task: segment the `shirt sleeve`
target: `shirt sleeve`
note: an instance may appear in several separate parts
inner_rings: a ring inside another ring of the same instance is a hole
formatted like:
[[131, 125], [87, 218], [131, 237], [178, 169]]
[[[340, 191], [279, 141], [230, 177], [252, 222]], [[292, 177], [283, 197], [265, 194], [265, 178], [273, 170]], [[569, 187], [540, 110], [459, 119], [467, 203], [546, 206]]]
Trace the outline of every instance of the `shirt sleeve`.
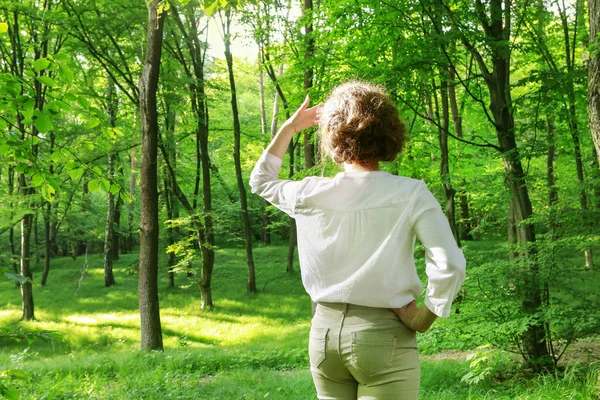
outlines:
[[260, 157], [251, 173], [249, 182], [252, 193], [257, 194], [272, 204], [292, 217], [294, 217], [298, 196], [304, 185], [303, 181], [282, 180], [278, 179], [279, 173], [283, 160], [272, 154], [265, 151]]
[[415, 196], [412, 218], [413, 222], [413, 228], [418, 238], [426, 249], [425, 258], [428, 281], [424, 303], [433, 313], [441, 317], [449, 317], [453, 300], [465, 279], [466, 263], [462, 250], [458, 247], [455, 240], [448, 221], [442, 210], [440, 205], [431, 192], [423, 184], [423, 188]]

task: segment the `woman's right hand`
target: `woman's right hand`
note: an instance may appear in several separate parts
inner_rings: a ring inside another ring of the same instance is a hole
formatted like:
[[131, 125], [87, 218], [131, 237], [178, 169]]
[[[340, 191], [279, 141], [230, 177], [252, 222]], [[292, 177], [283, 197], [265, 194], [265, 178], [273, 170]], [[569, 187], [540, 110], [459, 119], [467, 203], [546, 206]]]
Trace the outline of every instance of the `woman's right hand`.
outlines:
[[289, 127], [294, 134], [302, 131], [316, 125], [318, 123], [322, 106], [322, 103], [310, 108], [307, 108], [310, 102], [309, 96], [307, 94], [306, 98], [302, 104], [290, 118], [282, 125], [282, 129], [285, 127]]

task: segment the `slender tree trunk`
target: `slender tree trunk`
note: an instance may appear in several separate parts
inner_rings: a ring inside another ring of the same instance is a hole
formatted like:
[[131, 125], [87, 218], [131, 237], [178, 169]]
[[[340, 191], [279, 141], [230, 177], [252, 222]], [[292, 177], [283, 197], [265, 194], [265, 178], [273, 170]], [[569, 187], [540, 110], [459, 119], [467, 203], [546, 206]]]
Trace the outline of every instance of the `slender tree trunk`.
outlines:
[[[8, 174], [8, 194], [10, 199], [9, 204], [10, 213], [9, 216], [11, 225], [9, 231], [9, 239], [11, 254], [11, 261], [13, 272], [18, 275], [19, 271], [19, 268], [17, 264], [17, 259], [20, 257], [18, 256], [15, 244], [13, 219], [14, 217], [13, 211], [14, 209], [13, 197], [14, 193], [14, 181], [15, 175], [14, 166], [9, 165]], [[20, 289], [20, 284], [17, 282], [15, 282], [15, 287]]]
[[[53, 255], [52, 248], [52, 229], [53, 231], [52, 216], [54, 207], [52, 203], [46, 202], [44, 209], [44, 269], [42, 273], [41, 282], [42, 287], [46, 285], [49, 272], [51, 259]], [[55, 133], [52, 131], [49, 136], [50, 147], [49, 152], [51, 154], [53, 153], [55, 141]], [[49, 174], [54, 175], [54, 166], [51, 161], [49, 168]]]
[[[174, 203], [175, 201], [172, 188], [172, 184], [170, 182], [168, 173], [165, 173], [164, 184], [164, 196], [166, 205], [167, 213], [167, 217], [171, 222], [174, 218]], [[174, 252], [168, 252], [168, 259], [167, 264], [169, 287], [174, 289], [175, 283], [175, 274], [173, 270], [173, 266], [175, 265], [176, 259]], [[167, 245], [168, 247], [172, 246], [175, 242], [174, 229], [170, 223], [167, 228]]]
[[[114, 262], [119, 259], [120, 248], [120, 244], [122, 240], [121, 235], [121, 210], [123, 205], [123, 201], [121, 197], [120, 192], [116, 194], [116, 199], [114, 209], [113, 233], [112, 236], [113, 239], [112, 244], [112, 258]], [[122, 176], [122, 173], [118, 174]], [[118, 156], [115, 158], [118, 159]]]
[[[33, 214], [28, 213], [24, 215], [21, 221], [21, 275], [27, 279], [27, 282], [21, 284], [22, 308], [22, 315], [21, 320], [35, 320], [32, 283], [33, 277], [30, 266], [30, 243], [33, 220]], [[24, 184], [25, 178], [22, 174], [20, 179]]]
[[236, 89], [233, 68], [233, 59], [230, 47], [230, 11], [226, 10], [226, 21], [224, 26], [225, 38], [225, 57], [227, 62], [231, 92], [231, 104], [234, 122], [234, 160], [237, 184], [240, 196], [241, 216], [243, 227], [245, 240], [246, 256], [248, 268], [248, 273], [247, 292], [252, 293], [257, 292], [255, 278], [255, 270], [252, 247], [252, 235], [250, 222], [248, 212], [246, 191], [242, 174], [240, 157], [241, 133], [238, 110], [237, 106]]
[[[305, 39], [306, 45], [304, 57], [304, 61], [306, 65], [303, 86], [307, 93], [313, 86], [313, 69], [311, 65], [314, 54], [314, 45], [315, 47], [313, 32], [313, 0], [303, 0], [303, 16], [306, 22], [305, 25]], [[313, 137], [312, 130], [310, 129], [304, 132], [304, 156], [306, 169], [312, 168], [315, 164], [315, 145], [313, 142]]]
[[[164, 100], [165, 105], [164, 120], [165, 131], [164, 140], [162, 146], [165, 150], [166, 155], [172, 160], [172, 167], [176, 172], [177, 160], [177, 153], [174, 135], [176, 115], [172, 110], [166, 97]], [[173, 227], [173, 222], [175, 215], [174, 211], [176, 200], [169, 172], [163, 168], [164, 173], [163, 180], [164, 189], [162, 191], [165, 203], [167, 215], [167, 220], [171, 222], [167, 224], [167, 246], [170, 247], [175, 243], [175, 230]], [[175, 252], [169, 250], [167, 263], [168, 285], [171, 289], [175, 287], [175, 277], [174, 266], [176, 262], [176, 257]]]
[[[266, 246], [271, 244], [271, 233], [269, 228], [270, 220], [270, 216], [267, 207], [271, 204], [266, 200], [264, 201], [263, 224], [263, 242]], [[274, 95], [273, 105], [273, 109], [270, 127], [270, 134], [272, 138], [277, 133], [278, 125], [279, 101], [279, 95], [277, 90]], [[282, 75], [283, 71], [283, 64], [280, 64], [277, 76], [278, 79]]]
[[[289, 228], [288, 251], [287, 264], [286, 271], [289, 273], [294, 273], [295, 248], [297, 243], [297, 233], [296, 222], [294, 218], [288, 217], [289, 221]], [[293, 177], [294, 173], [295, 158], [294, 153], [294, 142], [293, 139], [288, 150], [290, 162], [289, 175], [290, 180]]]
[[260, 108], [261, 122], [261, 133], [265, 135], [267, 131], [266, 118], [265, 100], [264, 87], [263, 72], [262, 63], [260, 55], [260, 51], [259, 50], [258, 63], [258, 73], [259, 95]]
[[[265, 65], [267, 73], [275, 86], [276, 92], [276, 96], [278, 96], [282, 103], [286, 114], [286, 118], [289, 119], [290, 115], [289, 105], [278, 80], [283, 71], [283, 65], [280, 65], [278, 76], [275, 72], [270, 63], [266, 63]], [[293, 272], [294, 257], [296, 242], [296, 227], [295, 222], [292, 218], [288, 218], [289, 226], [288, 256], [286, 269], [289, 274]], [[290, 159], [289, 176], [290, 180], [294, 174], [294, 168], [295, 162], [294, 151], [296, 143], [292, 140], [288, 148], [288, 152]], [[276, 119], [274, 118], [271, 128], [272, 135], [276, 135], [277, 126]], [[263, 57], [268, 61], [270, 61], [268, 52], [264, 52]], [[274, 111], [274, 116], [276, 115], [275, 112], [279, 108], [275, 104]]]
[[[135, 213], [135, 201], [131, 201], [128, 206], [128, 221], [127, 236], [124, 241], [123, 253], [128, 253], [134, 250], [135, 244], [135, 237], [136, 235], [134, 227]], [[130, 173], [129, 190], [129, 194], [132, 199], [136, 199], [137, 176], [136, 172], [137, 168], [137, 146], [131, 149], [130, 164], [131, 169]]]
[[141, 126], [142, 130], [142, 159], [140, 171], [141, 205], [139, 282], [138, 287], [141, 322], [141, 348], [147, 350], [162, 350], [163, 346], [160, 317], [158, 293], [158, 221], [157, 164], [158, 124], [156, 96], [158, 83], [162, 46], [162, 39], [165, 16], [165, 10], [161, 15], [157, 15], [158, 0], [153, 0], [148, 6], [148, 23], [146, 53], [143, 71], [139, 81]]
[[33, 220], [33, 224], [34, 246], [34, 265], [38, 265], [40, 261], [40, 250], [39, 239], [38, 218], [38, 211], [36, 210]]
[[590, 48], [595, 49], [589, 54], [588, 69], [588, 116], [590, 131], [595, 146], [599, 167], [600, 165], [600, 52], [599, 48], [600, 44], [600, 0], [588, 0], [588, 10], [590, 33], [589, 38]]
[[[215, 243], [212, 212], [211, 163], [208, 148], [209, 135], [208, 126], [208, 108], [206, 100], [204, 81], [204, 63], [206, 46], [200, 42], [193, 5], [186, 7], [186, 15], [187, 29], [180, 17], [176, 7], [172, 7], [174, 19], [185, 41], [192, 65], [192, 72], [196, 80], [189, 85], [192, 108], [196, 115], [196, 140], [199, 144], [196, 155], [200, 157], [200, 161], [202, 177], [202, 195], [203, 207], [202, 214], [204, 223], [199, 219], [196, 210], [179, 187], [174, 171], [167, 161], [175, 193], [181, 204], [192, 218], [196, 229], [196, 236], [202, 258], [202, 262], [198, 284], [200, 291], [202, 309], [211, 309], [213, 305], [211, 285], [214, 262], [214, 251]], [[181, 59], [184, 69], [190, 71], [185, 60]]]
[[440, 176], [444, 189], [446, 202], [445, 209], [445, 214], [448, 221], [457, 244], [460, 248], [461, 244], [456, 224], [455, 211], [455, 190], [452, 185], [449, 168], [449, 156], [448, 141], [449, 119], [450, 119], [448, 93], [448, 85], [447, 78], [441, 76], [440, 85], [440, 92], [442, 103], [442, 118], [440, 119], [438, 102], [435, 93], [434, 95], [436, 106], [436, 115], [439, 123], [441, 123], [438, 129], [438, 139], [440, 147]]
[[49, 273], [50, 268], [51, 252], [51, 227], [50, 222], [52, 207], [52, 203], [47, 203], [44, 208], [44, 266], [41, 279], [41, 286], [45, 286], [47, 282], [47, 278]]
[[547, 161], [546, 165], [547, 169], [547, 175], [546, 173], [548, 192], [548, 198], [547, 202], [549, 210], [549, 229], [551, 233], [552, 240], [556, 240], [555, 233], [556, 224], [555, 223], [556, 217], [554, 208], [553, 208], [558, 201], [558, 192], [556, 186], [556, 178], [554, 164], [554, 160], [556, 152], [555, 143], [556, 138], [555, 127], [551, 115], [546, 115], [547, 135]]
[[[472, 229], [468, 201], [465, 189], [465, 183], [464, 179], [459, 184], [459, 197], [460, 219], [460, 239], [464, 241], [474, 240], [470, 230]], [[458, 138], [463, 138], [462, 119], [459, 109], [457, 100], [454, 79], [455, 81], [455, 76], [454, 67], [449, 67], [449, 78], [448, 93], [453, 124], [455, 132]]]
[[[565, 57], [567, 67], [566, 86], [568, 105], [567, 113], [570, 131], [573, 144], [573, 150], [575, 161], [578, 184], [580, 206], [583, 216], [583, 224], [586, 225], [588, 208], [584, 172], [582, 159], [576, 108], [574, 81], [574, 53], [579, 15], [582, 9], [581, 4], [581, 0], [577, 0], [575, 6], [574, 24], [573, 31], [573, 44], [571, 45], [570, 31], [566, 13], [566, 9], [559, 8], [559, 12], [563, 28]], [[593, 268], [593, 256], [591, 247], [584, 249], [585, 264], [587, 268]]]
[[[276, 90], [275, 95], [274, 93], [273, 110], [271, 123], [270, 132], [272, 137], [276, 135], [278, 127], [278, 123], [279, 105], [280, 93]], [[280, 64], [277, 75], [277, 79], [279, 79], [283, 73], [284, 65]]]
[[[109, 287], [116, 283], [113, 273], [113, 251], [112, 247], [113, 245], [114, 223], [114, 195], [108, 190], [107, 197], [107, 209], [105, 223], [104, 259], [104, 283], [105, 287]], [[115, 155], [112, 153], [108, 155], [108, 176], [111, 181], [114, 177], [114, 169]]]

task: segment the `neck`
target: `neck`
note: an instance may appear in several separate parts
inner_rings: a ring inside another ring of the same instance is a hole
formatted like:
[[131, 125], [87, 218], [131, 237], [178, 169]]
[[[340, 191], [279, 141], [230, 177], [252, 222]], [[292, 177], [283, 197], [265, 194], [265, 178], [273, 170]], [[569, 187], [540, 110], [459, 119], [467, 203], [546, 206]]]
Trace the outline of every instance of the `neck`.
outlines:
[[380, 170], [378, 161], [374, 161], [366, 164], [348, 163], [344, 163], [344, 171], [347, 172], [361, 172], [378, 171]]

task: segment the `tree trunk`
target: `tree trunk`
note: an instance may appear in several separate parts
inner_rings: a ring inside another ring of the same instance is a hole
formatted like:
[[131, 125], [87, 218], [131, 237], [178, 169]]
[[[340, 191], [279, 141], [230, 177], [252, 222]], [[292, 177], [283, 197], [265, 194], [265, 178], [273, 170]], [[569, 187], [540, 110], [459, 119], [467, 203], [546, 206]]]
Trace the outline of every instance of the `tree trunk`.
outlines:
[[[53, 255], [52, 248], [52, 233], [54, 225], [52, 223], [53, 204], [49, 202], [44, 206], [44, 269], [42, 273], [41, 282], [42, 287], [46, 285], [50, 267], [50, 262]], [[52, 131], [49, 136], [50, 148], [48, 153], [52, 154], [54, 150], [55, 138], [55, 133]], [[49, 174], [54, 175], [54, 166], [51, 161], [49, 168]]]
[[[172, 193], [172, 188], [167, 174], [164, 181], [165, 189], [165, 194], [164, 194], [166, 205], [167, 211], [167, 215], [168, 219], [172, 221], [174, 218], [174, 210], [173, 208], [175, 199]], [[168, 285], [171, 289], [175, 287], [175, 274], [173, 270], [176, 261], [175, 252], [168, 252], [167, 271], [168, 269]], [[168, 247], [172, 246], [175, 242], [174, 229], [170, 223], [167, 229], [167, 245]]]
[[[112, 260], [115, 261], [119, 259], [120, 248], [121, 248], [120, 244], [122, 240], [121, 235], [121, 211], [123, 204], [123, 200], [121, 196], [119, 191], [116, 195], [116, 199], [114, 209], [113, 233], [112, 235], [113, 239], [112, 246]], [[118, 174], [122, 176], [122, 173]]]
[[252, 248], [252, 234], [247, 205], [247, 195], [242, 174], [240, 157], [241, 133], [238, 110], [237, 106], [236, 89], [233, 68], [233, 59], [230, 47], [230, 11], [226, 10], [226, 21], [224, 25], [225, 43], [225, 57], [227, 62], [231, 92], [231, 102], [234, 124], [234, 160], [237, 184], [240, 196], [241, 216], [244, 233], [246, 254], [248, 270], [247, 292], [251, 293], [256, 293], [255, 270]]
[[[574, 54], [579, 15], [582, 9], [581, 4], [581, 0], [577, 0], [575, 6], [573, 34], [573, 42], [571, 43], [569, 24], [567, 16], [567, 10], [563, 8], [557, 3], [560, 18], [563, 30], [565, 60], [567, 68], [566, 81], [566, 89], [568, 102], [567, 109], [568, 123], [572, 141], [577, 175], [580, 207], [582, 212], [582, 222], [584, 226], [587, 225], [587, 215], [588, 209], [585, 182], [579, 134], [579, 127], [577, 119], [576, 104], [574, 82]], [[593, 268], [593, 257], [591, 248], [586, 248], [584, 251], [585, 264], [587, 268]]]
[[[289, 217], [289, 230], [288, 249], [288, 253], [286, 271], [289, 273], [294, 273], [295, 248], [297, 243], [297, 232], [296, 223], [294, 218]], [[289, 176], [290, 180], [294, 174], [295, 159], [294, 152], [294, 140], [292, 140], [289, 146], [288, 151], [290, 161]]]
[[[461, 184], [459, 181], [459, 197], [460, 219], [460, 240], [465, 241], [474, 240], [471, 231], [472, 227], [467, 196], [464, 187], [465, 185], [464, 178]], [[453, 124], [455, 133], [459, 138], [463, 139], [462, 118], [460, 113], [457, 100], [454, 80], [455, 78], [455, 72], [453, 67], [449, 67], [449, 78], [448, 93]]]
[[[263, 234], [262, 236], [264, 245], [271, 245], [271, 233], [269, 228], [270, 220], [270, 215], [266, 208], [271, 204], [266, 200], [264, 201], [263, 222]], [[272, 116], [270, 128], [270, 133], [272, 138], [277, 133], [278, 125], [279, 101], [279, 95], [277, 90], [274, 95]], [[280, 64], [277, 77], [278, 78], [282, 75], [283, 71], [283, 64]]]
[[[196, 236], [202, 259], [199, 283], [202, 309], [211, 309], [213, 305], [211, 289], [212, 274], [214, 263], [214, 251], [215, 243], [212, 212], [211, 163], [208, 148], [209, 135], [208, 126], [208, 111], [204, 83], [204, 65], [206, 45], [200, 44], [193, 4], [191, 4], [186, 9], [187, 30], [179, 15], [176, 7], [171, 7], [175, 21], [185, 40], [190, 58], [195, 79], [189, 86], [192, 106], [196, 116], [196, 140], [198, 144], [196, 155], [200, 160], [202, 178], [203, 224], [198, 217], [196, 210], [179, 187], [172, 166], [167, 162], [174, 191], [181, 204], [192, 218], [196, 231]], [[190, 71], [184, 59], [180, 59], [185, 70]]]
[[[446, 200], [445, 213], [457, 244], [460, 248], [461, 244], [456, 224], [455, 211], [455, 190], [452, 185], [449, 168], [448, 134], [450, 114], [449, 110], [448, 89], [447, 77], [440, 76], [440, 92], [442, 103], [442, 117], [440, 122], [439, 110], [437, 98], [434, 93], [436, 101], [436, 113], [438, 121], [441, 125], [438, 129], [438, 139], [440, 146], [440, 177], [444, 188], [445, 198]], [[441, 75], [445, 73], [443, 69]]]
[[[34, 306], [32, 284], [33, 277], [30, 266], [30, 243], [33, 220], [33, 214], [29, 213], [24, 215], [21, 221], [21, 275], [27, 279], [27, 282], [21, 284], [22, 310], [22, 315], [21, 319], [26, 321], [35, 319], [34, 312]], [[20, 179], [23, 189], [25, 186], [25, 176], [21, 174]]]
[[34, 246], [34, 266], [39, 264], [40, 260], [40, 252], [39, 239], [38, 218], [38, 214], [37, 210], [35, 211], [33, 222]]
[[[10, 199], [9, 206], [10, 212], [9, 216], [11, 225], [9, 231], [9, 239], [11, 254], [11, 262], [13, 271], [16, 275], [19, 271], [19, 268], [17, 264], [17, 259], [20, 257], [18, 256], [15, 244], [13, 219], [14, 217], [13, 211], [14, 209], [13, 196], [15, 187], [14, 186], [14, 181], [15, 175], [14, 166], [9, 165], [8, 174], [8, 194]], [[20, 284], [17, 282], [15, 282], [15, 287], [20, 289]]]
[[[313, 19], [313, 0], [303, 0], [303, 15], [305, 22], [305, 39], [306, 45], [304, 57], [305, 68], [303, 86], [307, 94], [313, 85], [313, 69], [311, 65], [314, 53]], [[313, 135], [311, 129], [304, 131], [304, 156], [306, 169], [312, 168], [315, 164], [315, 145], [313, 142]]]
[[261, 57], [259, 51], [258, 62], [258, 73], [259, 95], [260, 108], [261, 122], [261, 133], [265, 135], [267, 131], [266, 120], [265, 97], [264, 91], [264, 87], [263, 72]]
[[600, 166], [600, 0], [588, 0], [588, 11], [590, 32], [589, 38], [590, 48], [593, 49], [589, 55], [588, 68], [588, 117], [590, 130], [594, 143], [599, 166]]
[[[134, 227], [135, 213], [135, 201], [130, 201], [128, 208], [128, 222], [127, 235], [124, 241], [123, 253], [128, 253], [134, 250], [135, 244], [135, 237], [136, 235]], [[132, 147], [130, 158], [130, 165], [131, 169], [130, 173], [129, 194], [133, 200], [136, 198], [137, 174], [136, 175], [137, 163], [137, 147]]]
[[140, 224], [140, 249], [139, 282], [138, 287], [141, 322], [141, 348], [145, 350], [162, 350], [163, 346], [160, 317], [158, 293], [158, 244], [159, 232], [158, 220], [157, 163], [158, 125], [156, 97], [159, 75], [162, 46], [162, 40], [165, 12], [157, 16], [158, 0], [153, 0], [148, 6], [148, 23], [146, 53], [143, 71], [139, 81], [141, 126], [142, 130], [142, 158], [140, 172], [141, 219]]
[[45, 205], [44, 216], [44, 268], [42, 273], [41, 282], [41, 286], [45, 286], [47, 282], [47, 278], [49, 273], [50, 268], [51, 252], [51, 226], [50, 222], [52, 207], [52, 203], [48, 203]]
[[524, 358], [535, 370], [539, 371], [553, 364], [548, 351], [547, 340], [543, 322], [537, 315], [540, 310], [542, 285], [540, 279], [535, 247], [535, 229], [531, 219], [533, 213], [526, 180], [515, 136], [515, 126], [510, 81], [510, 75], [512, 7], [505, 7], [504, 0], [491, 0], [485, 4], [482, 0], [475, 0], [476, 15], [486, 34], [485, 38], [489, 51], [485, 54], [492, 66], [491, 71], [486, 63], [484, 56], [465, 34], [460, 35], [462, 42], [475, 59], [489, 91], [489, 109], [498, 140], [498, 146], [503, 158], [505, 174], [505, 183], [511, 194], [511, 202], [519, 250], [517, 263], [521, 257], [524, 261], [520, 268], [527, 269], [527, 273], [520, 284], [520, 290], [523, 295], [522, 305], [524, 312], [532, 317], [533, 322], [522, 335], [522, 345]]
[[[105, 287], [109, 287], [116, 283], [113, 274], [113, 251], [112, 247], [113, 245], [114, 223], [114, 196], [111, 191], [108, 191], [107, 196], [107, 209], [105, 223], [104, 259], [104, 283]], [[111, 181], [114, 177], [114, 169], [115, 155], [111, 153], [108, 156], [108, 177]]]

